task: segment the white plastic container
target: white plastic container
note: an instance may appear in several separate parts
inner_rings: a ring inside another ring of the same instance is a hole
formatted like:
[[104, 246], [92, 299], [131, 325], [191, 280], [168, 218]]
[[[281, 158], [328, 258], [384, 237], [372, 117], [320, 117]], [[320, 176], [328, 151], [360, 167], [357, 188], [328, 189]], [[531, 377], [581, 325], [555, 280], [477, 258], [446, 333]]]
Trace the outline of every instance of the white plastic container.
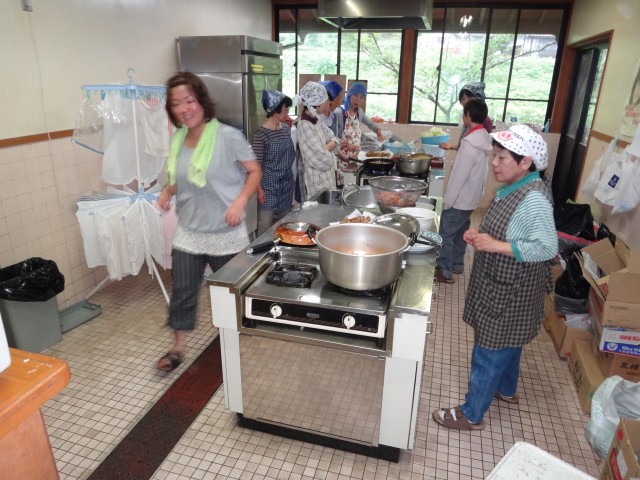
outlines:
[[535, 446], [525, 442], [516, 442], [484, 480], [597, 480], [589, 475], [545, 451]]
[[9, 349], [2, 319], [0, 313], [0, 372], [8, 368], [11, 362], [10, 352]]

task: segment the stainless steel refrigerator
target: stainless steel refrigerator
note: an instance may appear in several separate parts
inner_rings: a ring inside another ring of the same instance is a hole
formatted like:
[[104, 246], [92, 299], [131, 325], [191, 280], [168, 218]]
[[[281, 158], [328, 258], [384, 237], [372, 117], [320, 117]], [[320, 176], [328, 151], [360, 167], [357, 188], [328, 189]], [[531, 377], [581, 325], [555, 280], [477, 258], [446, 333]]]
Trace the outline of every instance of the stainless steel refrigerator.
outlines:
[[221, 121], [242, 130], [250, 143], [255, 131], [266, 121], [261, 99], [263, 89], [271, 89], [282, 90], [282, 45], [275, 42], [243, 35], [226, 35], [224, 36], [191, 36], [178, 38], [178, 57], [180, 70], [193, 72], [202, 78], [207, 86], [214, 101], [216, 109], [216, 117]]
[[[214, 101], [216, 112], [216, 118], [222, 122], [237, 128], [244, 133], [249, 143], [266, 118], [266, 114], [262, 106], [262, 90], [267, 89], [282, 90], [282, 45], [275, 42], [243, 35], [228, 35], [226, 36], [187, 36], [178, 38], [178, 62], [181, 71], [191, 71], [203, 79]], [[257, 201], [255, 196], [247, 206], [246, 224], [252, 238], [257, 225]]]

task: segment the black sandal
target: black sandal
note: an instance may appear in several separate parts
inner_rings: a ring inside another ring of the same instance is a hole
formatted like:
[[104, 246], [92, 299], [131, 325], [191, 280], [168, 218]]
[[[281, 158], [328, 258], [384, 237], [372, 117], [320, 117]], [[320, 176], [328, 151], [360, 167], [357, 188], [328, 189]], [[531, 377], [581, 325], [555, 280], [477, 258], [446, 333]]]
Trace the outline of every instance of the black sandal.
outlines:
[[165, 356], [160, 359], [157, 364], [157, 368], [162, 371], [168, 371], [166, 372], [172, 371], [179, 366], [182, 362], [181, 354], [178, 352], [168, 352]]

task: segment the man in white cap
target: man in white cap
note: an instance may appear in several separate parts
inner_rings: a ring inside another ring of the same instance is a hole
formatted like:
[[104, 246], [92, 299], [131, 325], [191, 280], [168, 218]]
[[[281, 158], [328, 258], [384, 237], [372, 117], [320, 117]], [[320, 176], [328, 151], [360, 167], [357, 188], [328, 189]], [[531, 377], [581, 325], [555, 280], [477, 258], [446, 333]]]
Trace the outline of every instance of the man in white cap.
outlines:
[[520, 359], [523, 347], [534, 339], [539, 331], [544, 314], [544, 295], [552, 290], [550, 266], [557, 254], [558, 246], [553, 216], [552, 195], [541, 176], [548, 163], [547, 145], [540, 135], [526, 125], [515, 125], [504, 131], [490, 134], [493, 143], [494, 157], [491, 163], [496, 180], [503, 183], [480, 225], [479, 229], [471, 228], [464, 234], [465, 241], [476, 249], [465, 305], [463, 320], [474, 329], [474, 346], [472, 354], [469, 388], [464, 403], [457, 407], [436, 409], [432, 415], [435, 421], [446, 428], [466, 430], [479, 430], [485, 427], [483, 418], [493, 399], [515, 404], [519, 402], [517, 391]]
[[336, 188], [336, 156], [340, 147], [340, 141], [326, 125], [318, 119], [319, 115], [330, 116], [330, 101], [325, 87], [317, 82], [310, 81], [305, 84], [297, 96], [293, 98], [294, 104], [301, 104], [302, 110], [296, 123], [297, 131], [297, 141], [304, 168], [304, 181], [306, 189], [306, 199], [321, 191]]

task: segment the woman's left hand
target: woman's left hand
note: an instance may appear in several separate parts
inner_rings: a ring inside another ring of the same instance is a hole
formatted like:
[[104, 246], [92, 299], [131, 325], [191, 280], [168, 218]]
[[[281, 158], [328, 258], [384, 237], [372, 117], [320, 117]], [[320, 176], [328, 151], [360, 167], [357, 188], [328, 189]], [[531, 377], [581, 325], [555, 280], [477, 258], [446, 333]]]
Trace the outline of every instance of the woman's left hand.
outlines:
[[510, 242], [503, 242], [492, 237], [488, 234], [484, 233], [479, 233], [471, 237], [469, 235], [464, 239], [472, 246], [479, 251], [504, 254], [505, 255], [514, 256]]

